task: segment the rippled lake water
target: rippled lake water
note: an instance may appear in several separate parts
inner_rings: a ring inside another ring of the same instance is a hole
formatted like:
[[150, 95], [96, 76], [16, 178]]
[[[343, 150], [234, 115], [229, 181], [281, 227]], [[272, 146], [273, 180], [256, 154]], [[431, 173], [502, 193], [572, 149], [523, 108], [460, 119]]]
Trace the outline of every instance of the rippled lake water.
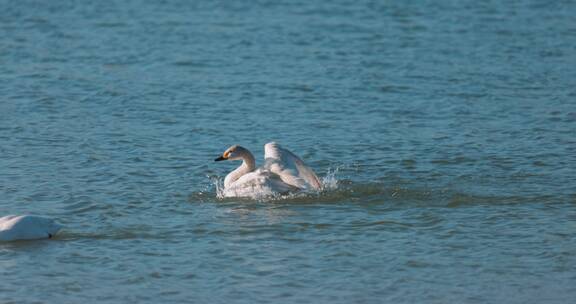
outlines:
[[[38, 214], [58, 219], [67, 228], [54, 240], [0, 244], [0, 303], [362, 303], [572, 303], [576, 297], [576, 8], [574, 1], [40, 1], [1, 1], [0, 11], [0, 214]], [[217, 199], [215, 183], [235, 167], [233, 163], [216, 163], [212, 160], [232, 144], [242, 144], [262, 159], [264, 143], [276, 140], [303, 158], [322, 178], [328, 177], [336, 186], [319, 194], [272, 200]]]

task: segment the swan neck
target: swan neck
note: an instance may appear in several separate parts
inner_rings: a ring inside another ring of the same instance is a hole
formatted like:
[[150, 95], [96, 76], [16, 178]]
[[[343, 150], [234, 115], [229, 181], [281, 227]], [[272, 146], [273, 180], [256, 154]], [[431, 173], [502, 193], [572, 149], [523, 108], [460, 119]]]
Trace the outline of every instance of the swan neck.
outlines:
[[244, 154], [242, 158], [243, 160], [241, 167], [245, 167], [247, 171], [246, 173], [255, 170], [256, 166], [255, 165], [255, 159], [251, 152], [247, 151]]
[[224, 184], [225, 188], [227, 188], [241, 177], [246, 174], [255, 170], [255, 161], [254, 157], [250, 152], [246, 150], [241, 156], [243, 162], [239, 167], [227, 175], [225, 179]]

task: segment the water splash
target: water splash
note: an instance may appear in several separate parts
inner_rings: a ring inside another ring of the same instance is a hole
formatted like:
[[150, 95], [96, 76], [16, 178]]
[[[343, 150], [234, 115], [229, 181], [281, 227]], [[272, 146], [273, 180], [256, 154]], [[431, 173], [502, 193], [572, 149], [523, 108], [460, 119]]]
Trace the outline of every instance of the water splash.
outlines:
[[340, 167], [339, 166], [333, 169], [333, 170], [329, 168], [325, 176], [321, 179], [322, 189], [324, 191], [330, 190], [334, 190], [338, 189], [338, 180], [336, 176], [339, 172]]
[[210, 176], [212, 177], [209, 177], [211, 182], [214, 187], [216, 193], [216, 197], [219, 199], [223, 199], [225, 196], [224, 197], [224, 192], [225, 188], [224, 187], [224, 183], [223, 179], [220, 178], [215, 176]]
[[[329, 168], [325, 176], [321, 178], [321, 189], [318, 191], [308, 191], [286, 194], [282, 195], [275, 192], [270, 189], [265, 187], [254, 193], [250, 193], [245, 198], [259, 201], [268, 200], [280, 200], [316, 196], [326, 192], [333, 191], [338, 189], [338, 180], [336, 176], [339, 172], [340, 167], [336, 167], [333, 169]], [[209, 177], [211, 185], [215, 188], [216, 198], [221, 200], [227, 198], [223, 182], [223, 179], [216, 176], [207, 176]]]

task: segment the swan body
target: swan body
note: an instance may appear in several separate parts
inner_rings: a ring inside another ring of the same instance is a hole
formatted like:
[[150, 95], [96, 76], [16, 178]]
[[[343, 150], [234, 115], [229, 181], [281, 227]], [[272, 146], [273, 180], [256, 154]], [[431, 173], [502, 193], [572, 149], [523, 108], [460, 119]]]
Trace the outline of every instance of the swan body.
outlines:
[[44, 239], [53, 237], [62, 227], [53, 220], [51, 219], [38, 216], [28, 215], [22, 215], [18, 216], [14, 215], [0, 217], [0, 241], [32, 240], [35, 239]]
[[224, 181], [224, 186], [223, 197], [258, 197], [276, 195], [305, 190], [321, 190], [321, 184], [314, 171], [305, 165], [304, 162], [291, 152], [283, 148], [277, 143], [272, 142], [265, 145], [265, 161], [262, 167], [256, 169], [254, 157], [251, 152], [241, 146], [235, 145], [229, 148], [218, 158], [214, 161], [231, 160], [242, 160], [242, 165], [227, 175]]

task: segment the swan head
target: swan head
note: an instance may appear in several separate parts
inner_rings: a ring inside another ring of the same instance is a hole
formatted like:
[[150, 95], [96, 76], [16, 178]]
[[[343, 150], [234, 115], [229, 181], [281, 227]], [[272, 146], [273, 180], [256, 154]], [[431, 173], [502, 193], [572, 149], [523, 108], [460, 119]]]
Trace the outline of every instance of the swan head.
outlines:
[[243, 159], [243, 157], [248, 151], [248, 150], [242, 147], [237, 145], [232, 145], [234, 146], [229, 147], [221, 156], [215, 159], [215, 161], [232, 160], [239, 160]]

